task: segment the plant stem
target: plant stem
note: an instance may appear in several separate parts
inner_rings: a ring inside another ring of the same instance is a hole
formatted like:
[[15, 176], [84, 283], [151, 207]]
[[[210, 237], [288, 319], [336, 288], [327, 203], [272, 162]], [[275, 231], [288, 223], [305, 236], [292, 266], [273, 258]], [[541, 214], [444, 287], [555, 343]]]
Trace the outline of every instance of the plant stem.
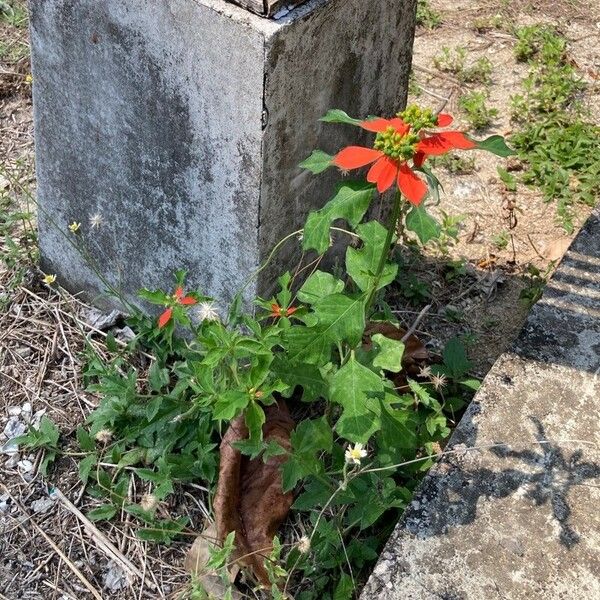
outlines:
[[367, 317], [374, 300], [377, 291], [389, 256], [391, 246], [396, 230], [399, 218], [401, 214], [403, 201], [400, 191], [396, 191], [391, 217], [388, 225], [387, 236], [383, 247], [382, 252], [374, 278], [365, 303], [365, 314]]

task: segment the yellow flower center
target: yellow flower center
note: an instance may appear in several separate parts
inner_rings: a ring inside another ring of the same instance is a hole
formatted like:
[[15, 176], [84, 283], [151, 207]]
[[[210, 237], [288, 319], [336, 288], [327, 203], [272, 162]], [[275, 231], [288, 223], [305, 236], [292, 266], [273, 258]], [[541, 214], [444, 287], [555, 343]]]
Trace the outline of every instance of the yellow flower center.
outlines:
[[431, 128], [437, 126], [438, 118], [431, 109], [423, 109], [416, 105], [410, 105], [403, 111], [396, 115], [403, 120], [406, 124], [410, 125], [412, 131], [417, 132], [424, 128]]
[[396, 160], [408, 160], [414, 156], [419, 138], [415, 133], [411, 132], [404, 134], [397, 131], [394, 127], [390, 126], [383, 132], [377, 133], [374, 145], [374, 149], [382, 151], [387, 156]]

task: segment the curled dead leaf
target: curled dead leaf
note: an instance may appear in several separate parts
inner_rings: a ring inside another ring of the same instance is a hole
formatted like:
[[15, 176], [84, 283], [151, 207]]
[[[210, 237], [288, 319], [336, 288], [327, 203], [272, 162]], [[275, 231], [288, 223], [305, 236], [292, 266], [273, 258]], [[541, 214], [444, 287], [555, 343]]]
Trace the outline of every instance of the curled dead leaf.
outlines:
[[[187, 553], [184, 566], [187, 572], [194, 576], [201, 585], [210, 598], [221, 599], [226, 597], [228, 587], [215, 570], [208, 570], [206, 566], [210, 557], [210, 553], [211, 549], [218, 548], [217, 537], [217, 531], [215, 523], [210, 523], [196, 539], [194, 543]], [[240, 568], [236, 565], [232, 565], [228, 572], [230, 581], [234, 581]], [[232, 590], [231, 596], [233, 600], [240, 600], [244, 597], [238, 591]]]
[[[251, 461], [232, 445], [236, 442], [248, 439], [249, 433], [242, 415], [233, 421], [224, 436], [220, 448], [220, 465], [217, 489], [213, 502], [217, 529], [217, 539], [222, 543], [230, 532], [235, 531], [235, 549], [234, 558], [242, 565], [249, 567], [258, 581], [265, 586], [270, 586], [269, 578], [264, 565], [265, 558], [269, 556], [276, 531], [287, 516], [293, 501], [293, 493], [283, 494], [280, 467], [287, 460], [286, 456], [271, 457], [264, 463], [261, 456]], [[263, 440], [276, 442], [287, 451], [291, 451], [290, 435], [295, 425], [284, 401], [265, 407], [266, 422], [263, 427]]]

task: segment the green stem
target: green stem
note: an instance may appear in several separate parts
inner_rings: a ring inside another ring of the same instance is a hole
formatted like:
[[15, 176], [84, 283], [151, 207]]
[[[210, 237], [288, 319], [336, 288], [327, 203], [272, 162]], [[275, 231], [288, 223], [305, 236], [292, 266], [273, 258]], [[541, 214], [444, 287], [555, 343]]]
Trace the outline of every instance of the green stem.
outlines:
[[395, 195], [391, 218], [388, 226], [387, 235], [379, 262], [373, 281], [371, 288], [369, 291], [365, 305], [365, 314], [367, 318], [372, 305], [382, 277], [385, 266], [389, 256], [390, 250], [402, 209], [403, 200], [400, 192], [398, 190]]

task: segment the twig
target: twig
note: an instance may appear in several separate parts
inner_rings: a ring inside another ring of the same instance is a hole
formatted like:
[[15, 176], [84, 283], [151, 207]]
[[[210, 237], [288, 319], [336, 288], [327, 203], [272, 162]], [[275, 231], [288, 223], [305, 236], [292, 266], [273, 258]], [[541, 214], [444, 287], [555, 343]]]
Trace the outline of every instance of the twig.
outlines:
[[[103, 533], [99, 531], [95, 525], [69, 500], [64, 495], [59, 489], [55, 488], [53, 493], [71, 513], [75, 515], [81, 522], [86, 532], [92, 539], [98, 548], [105, 552], [110, 558], [116, 561], [131, 575], [133, 575], [140, 579], [143, 579], [143, 573], [126, 557], [117, 549]], [[146, 581], [146, 585], [152, 589], [155, 589], [153, 585]]]
[[103, 600], [102, 596], [83, 574], [62, 551], [58, 546], [31, 517], [25, 509], [4, 484], [0, 483], [0, 485], [24, 515], [29, 518], [29, 521], [34, 528], [48, 543], [68, 567], [97, 600]]
[[411, 326], [402, 338], [401, 342], [405, 343], [414, 333], [417, 329], [419, 325], [422, 320], [432, 307], [432, 305], [428, 304], [422, 309], [417, 317]]

